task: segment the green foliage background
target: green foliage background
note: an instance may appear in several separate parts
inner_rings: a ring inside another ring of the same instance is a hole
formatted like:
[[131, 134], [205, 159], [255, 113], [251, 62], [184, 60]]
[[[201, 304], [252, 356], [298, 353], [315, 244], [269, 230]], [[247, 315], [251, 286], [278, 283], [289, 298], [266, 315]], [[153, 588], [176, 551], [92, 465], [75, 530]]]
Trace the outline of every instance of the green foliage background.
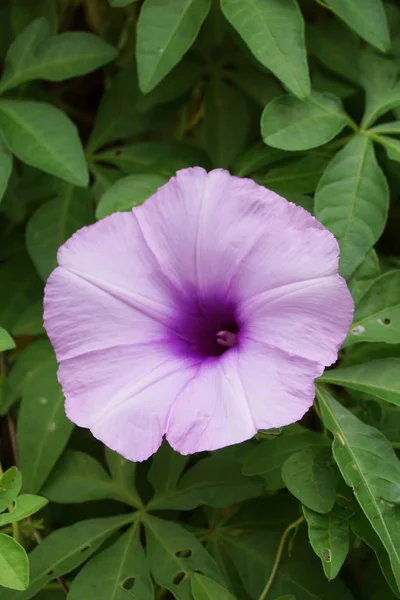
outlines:
[[[400, 597], [400, 299], [400, 4], [395, 0], [2, 0], [0, 7], [0, 353], [0, 448], [3, 473], [0, 480], [0, 600], [129, 600], [392, 600]], [[355, 318], [336, 365], [319, 378], [315, 405], [302, 422], [277, 431], [260, 432], [257, 439], [212, 453], [183, 458], [164, 445], [150, 461], [133, 465], [66, 420], [55, 358], [42, 326], [43, 285], [56, 264], [57, 248], [77, 229], [109, 214], [141, 204], [178, 169], [193, 165], [228, 168], [234, 175], [249, 177], [311, 211], [338, 239], [341, 249], [340, 272], [347, 280], [356, 304]]]

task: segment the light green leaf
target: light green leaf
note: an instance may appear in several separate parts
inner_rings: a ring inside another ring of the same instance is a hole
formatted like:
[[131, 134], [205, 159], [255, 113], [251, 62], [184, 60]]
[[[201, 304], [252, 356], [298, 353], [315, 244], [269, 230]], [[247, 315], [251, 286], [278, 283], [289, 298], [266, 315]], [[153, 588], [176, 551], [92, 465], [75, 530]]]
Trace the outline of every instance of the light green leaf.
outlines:
[[41, 205], [32, 216], [28, 222], [26, 230], [26, 247], [37, 270], [42, 279], [46, 281], [50, 274], [57, 265], [57, 252], [60, 246], [77, 230], [93, 221], [93, 211], [89, 191], [76, 188], [69, 184], [61, 185], [60, 191], [57, 197]]
[[23, 547], [10, 536], [0, 533], [0, 585], [15, 590], [26, 590], [29, 584], [29, 571], [28, 558]]
[[397, 514], [394, 510], [400, 501], [400, 464], [388, 440], [376, 429], [364, 423], [343, 407], [325, 390], [318, 386], [317, 392], [325, 426], [334, 434], [333, 451], [334, 457], [347, 484], [352, 487], [355, 496], [365, 514], [381, 540], [389, 555], [390, 562], [398, 586], [400, 582], [400, 537]]
[[74, 579], [67, 600], [125, 600], [129, 597], [141, 600], [154, 600], [153, 586], [143, 548], [140, 541], [140, 532], [139, 523], [137, 519], [133, 526], [111, 546], [94, 557], [86, 564]]
[[6, 471], [0, 478], [0, 513], [4, 511], [14, 503], [21, 489], [22, 485], [22, 479], [21, 472], [16, 468], [18, 467], [13, 466]]
[[6, 591], [0, 591], [0, 600], [28, 600], [34, 597], [49, 582], [73, 570], [88, 559], [104, 542], [108, 538], [115, 532], [132, 521], [132, 515], [127, 514], [111, 517], [94, 519], [83, 521], [82, 520], [71, 526], [56, 530], [47, 537], [29, 554], [30, 574], [30, 586], [23, 594]]
[[315, 553], [321, 559], [323, 568], [326, 576], [329, 580], [334, 579], [338, 574], [343, 564], [349, 550], [349, 525], [348, 516], [343, 508], [336, 506], [327, 514], [318, 514], [303, 505], [303, 513], [307, 521], [310, 543]]
[[198, 35], [200, 28], [210, 9], [210, 0], [145, 0], [140, 13], [137, 28], [137, 56], [139, 83], [142, 91], [146, 93], [153, 89], [178, 62], [190, 47]]
[[225, 588], [211, 579], [199, 573], [193, 573], [191, 577], [191, 589], [194, 599], [195, 600], [235, 600], [234, 596]]
[[282, 478], [290, 492], [302, 502], [306, 506], [316, 512], [321, 513], [327, 513], [332, 510], [336, 497], [336, 482], [334, 473], [330, 465], [330, 453], [328, 449], [312, 448], [306, 448], [290, 456], [284, 463], [282, 467]]
[[275, 148], [292, 151], [307, 150], [324, 144], [336, 136], [348, 123], [348, 118], [343, 110], [340, 100], [331, 94], [323, 94], [314, 91], [306, 100], [301, 100], [289, 95], [281, 96], [271, 101], [265, 108], [261, 118], [261, 130], [263, 139], [266, 144]]
[[315, 198], [315, 217], [333, 233], [339, 242], [340, 250], [340, 274], [347, 279], [351, 276], [364, 259], [382, 233], [386, 222], [389, 202], [389, 195], [387, 183], [384, 175], [376, 160], [373, 146], [370, 140], [365, 136], [360, 135], [355, 137], [341, 150], [336, 154], [328, 165], [318, 185]]
[[269, 490], [274, 490], [285, 487], [284, 483], [281, 476], [281, 469], [284, 462], [292, 455], [302, 450], [315, 447], [322, 447], [328, 445], [327, 439], [321, 435], [295, 424], [284, 428], [282, 434], [272, 439], [263, 441], [249, 451], [245, 456], [243, 462], [243, 472], [247, 475], [260, 475], [265, 479], [266, 485]]
[[361, 3], [356, 0], [324, 0], [324, 4], [328, 6], [332, 11], [365, 40], [383, 52], [387, 51], [390, 47], [390, 41], [388, 25], [384, 6], [381, 0], [365, 0]]
[[367, 49], [362, 56], [360, 78], [366, 93], [366, 103], [365, 110], [361, 125], [365, 130], [382, 115], [400, 105], [400, 88], [399, 73], [397, 64], [392, 58], [386, 57]]
[[241, 36], [246, 44], [257, 59], [266, 67], [273, 72], [292, 93], [300, 98], [306, 98], [310, 92], [310, 84], [304, 36], [304, 22], [296, 0], [287, 0], [283, 2], [279, 0], [221, 0], [221, 7], [224, 15]]
[[43, 287], [28, 256], [22, 255], [1, 264], [0, 267], [0, 289], [3, 293], [0, 294], [0, 326], [13, 333], [14, 326], [20, 317], [21, 313], [25, 310], [34, 302], [43, 296]]
[[7, 188], [8, 182], [12, 172], [13, 162], [11, 153], [0, 138], [0, 203], [2, 199]]
[[318, 380], [357, 390], [369, 394], [396, 405], [400, 406], [400, 357], [393, 357], [364, 362], [358, 365], [324, 371], [326, 372]]
[[318, 182], [326, 167], [329, 161], [329, 156], [325, 154], [310, 153], [303, 157], [294, 159], [269, 169], [266, 175], [257, 178], [257, 182], [285, 197], [290, 194], [305, 194], [314, 192]]
[[33, 373], [29, 380], [29, 385], [24, 388], [20, 410], [17, 431], [17, 437], [20, 454], [20, 464], [23, 475], [24, 491], [31, 493], [38, 492], [47, 478], [65, 447], [73, 428], [73, 424], [66, 418], [64, 406], [64, 397], [56, 376], [57, 366], [55, 359]]
[[348, 286], [352, 294], [354, 300], [357, 305], [358, 303], [373, 281], [375, 279], [380, 275], [380, 267], [378, 255], [374, 249], [371, 249], [368, 253], [363, 261], [356, 270], [348, 282]]
[[43, 508], [48, 503], [47, 499], [39, 496], [27, 494], [22, 494], [16, 499], [14, 508], [6, 513], [0, 514], [0, 527], [7, 525], [7, 524], [20, 521], [34, 514]]
[[101, 219], [117, 211], [130, 211], [133, 207], [141, 204], [156, 192], [156, 190], [167, 182], [167, 178], [158, 175], [150, 174], [145, 174], [129, 175], [120, 179], [111, 186], [102, 196], [96, 210], [96, 218]]
[[250, 115], [247, 101], [238, 90], [218, 79], [214, 79], [209, 85], [206, 92], [204, 123], [204, 130], [206, 147], [214, 166], [228, 168], [238, 155], [244, 150], [249, 132], [250, 122]]
[[43, 488], [43, 494], [53, 502], [66, 503], [76, 503], [102, 499], [113, 499], [137, 507], [138, 503], [136, 494], [132, 497], [127, 489], [111, 478], [99, 462], [91, 456], [83, 452], [67, 450], [58, 462]]
[[0, 128], [5, 142], [13, 154], [23, 162], [79, 186], [87, 186], [89, 178], [85, 158], [76, 127], [62, 111], [48, 103], [38, 102], [0, 99]]
[[15, 343], [13, 339], [10, 335], [4, 328], [0, 327], [0, 352], [2, 352], [15, 348]]
[[371, 341], [372, 342], [382, 342], [394, 344], [400, 343], [400, 271], [395, 270], [383, 274], [374, 281], [360, 301], [356, 309], [353, 323], [346, 341], [347, 345], [359, 342]]
[[192, 600], [190, 589], [190, 577], [193, 572], [198, 571], [219, 583], [225, 584], [214, 560], [194, 535], [176, 523], [171, 522], [146, 514], [145, 521], [147, 548], [147, 556], [153, 577], [157, 584], [171, 592], [177, 600]]

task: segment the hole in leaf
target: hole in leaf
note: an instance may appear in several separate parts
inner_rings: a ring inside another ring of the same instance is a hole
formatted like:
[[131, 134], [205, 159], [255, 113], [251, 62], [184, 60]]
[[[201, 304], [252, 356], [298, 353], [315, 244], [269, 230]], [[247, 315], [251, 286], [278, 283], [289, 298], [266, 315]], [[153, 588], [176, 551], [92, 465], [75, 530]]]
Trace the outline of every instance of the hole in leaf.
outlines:
[[382, 319], [382, 323], [385, 325], [390, 325], [391, 323], [391, 319], [387, 317], [386, 317]]
[[322, 554], [324, 561], [330, 563], [331, 561], [331, 551], [328, 549], [324, 549], [323, 551], [322, 549]]
[[86, 551], [91, 547], [89, 546], [91, 545], [87, 544], [83, 546], [82, 546], [80, 550], [81, 554], [82, 553]]
[[191, 557], [192, 554], [192, 550], [189, 548], [181, 550], [180, 550], [176, 552], [176, 556], [180, 558], [187, 558]]
[[122, 584], [122, 588], [125, 590], [131, 590], [135, 584], [136, 580], [136, 578], [132, 576], [125, 579]]
[[173, 580], [173, 584], [178, 585], [184, 580], [186, 575], [185, 572], [181, 571], [174, 576]]
[[55, 573], [55, 569], [53, 567], [51, 570], [50, 568], [47, 572], [48, 575], [53, 575]]

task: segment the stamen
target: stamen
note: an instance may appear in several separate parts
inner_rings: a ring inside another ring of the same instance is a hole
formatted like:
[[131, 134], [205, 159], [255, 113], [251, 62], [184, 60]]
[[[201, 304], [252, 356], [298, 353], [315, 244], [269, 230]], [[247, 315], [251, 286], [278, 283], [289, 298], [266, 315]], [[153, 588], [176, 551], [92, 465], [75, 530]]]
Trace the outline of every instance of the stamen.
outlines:
[[216, 340], [219, 345], [229, 348], [236, 345], [237, 341], [237, 334], [227, 331], [219, 331], [216, 336]]

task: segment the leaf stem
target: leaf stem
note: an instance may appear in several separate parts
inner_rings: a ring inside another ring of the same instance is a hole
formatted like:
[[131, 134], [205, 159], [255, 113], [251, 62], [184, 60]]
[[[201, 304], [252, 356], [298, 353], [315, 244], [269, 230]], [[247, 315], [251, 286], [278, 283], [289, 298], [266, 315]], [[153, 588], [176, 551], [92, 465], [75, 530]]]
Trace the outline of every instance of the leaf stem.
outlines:
[[295, 521], [290, 524], [285, 530], [281, 538], [277, 551], [274, 564], [266, 585], [259, 598], [259, 600], [266, 600], [268, 594], [272, 586], [278, 571], [286, 541], [289, 535], [292, 531], [297, 529], [304, 521], [304, 517], [302, 516]]

